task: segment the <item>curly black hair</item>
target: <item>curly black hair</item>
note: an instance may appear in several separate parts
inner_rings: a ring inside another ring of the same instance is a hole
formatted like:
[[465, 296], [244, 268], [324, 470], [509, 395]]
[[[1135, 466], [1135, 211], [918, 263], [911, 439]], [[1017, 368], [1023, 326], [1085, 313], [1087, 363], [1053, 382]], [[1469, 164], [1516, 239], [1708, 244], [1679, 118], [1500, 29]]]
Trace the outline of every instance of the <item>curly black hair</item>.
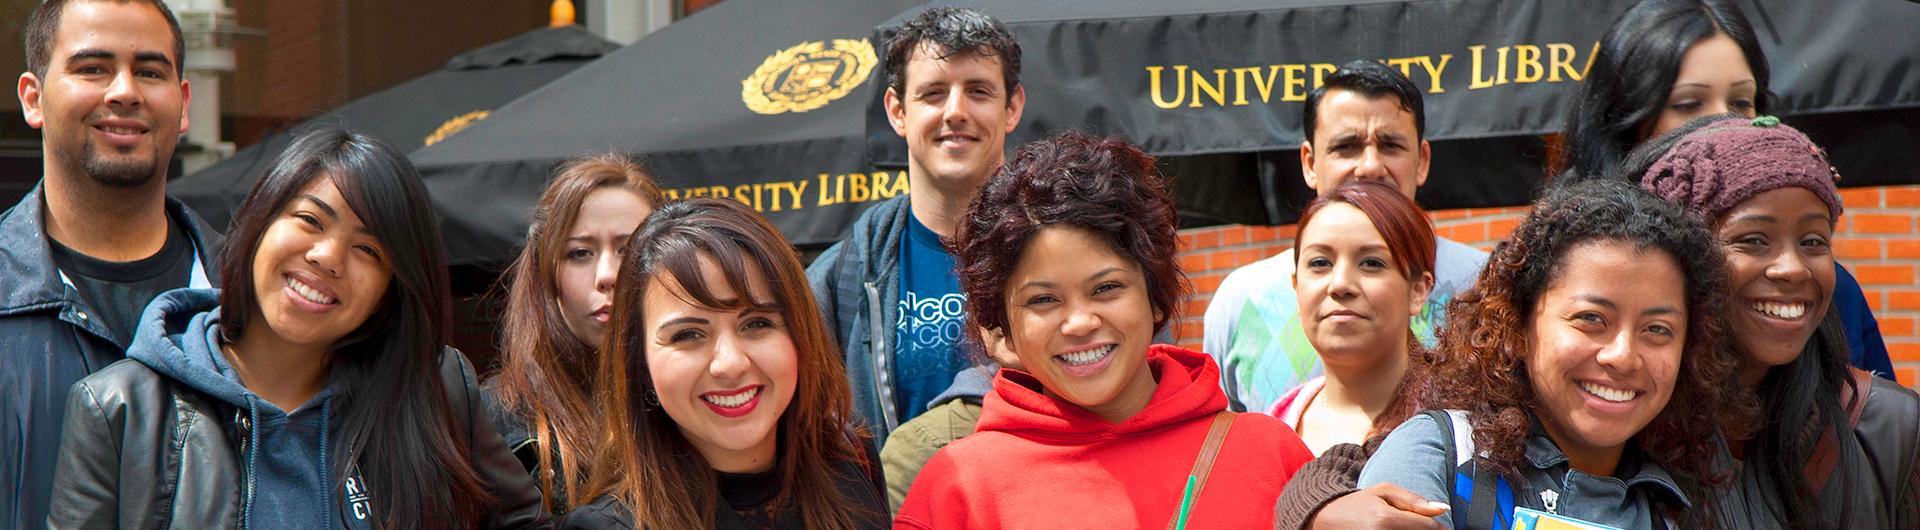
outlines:
[[1074, 132], [1067, 132], [1022, 146], [973, 201], [956, 233], [947, 243], [956, 260], [958, 278], [967, 298], [967, 310], [971, 324], [979, 329], [1003, 330], [1008, 322], [1004, 299], [1004, 287], [1027, 243], [1044, 228], [1053, 225], [1073, 225], [1106, 237], [1116, 252], [1138, 264], [1146, 280], [1149, 302], [1162, 316], [1154, 325], [1156, 335], [1172, 320], [1187, 283], [1177, 263], [1177, 214], [1163, 178], [1154, 166], [1154, 158], [1117, 137], [1101, 139]]
[[1729, 478], [1715, 464], [1720, 448], [1716, 436], [1724, 428], [1737, 432], [1755, 418], [1754, 406], [1737, 389], [1738, 358], [1729, 346], [1722, 305], [1727, 281], [1721, 251], [1704, 224], [1675, 205], [1624, 182], [1599, 180], [1553, 186], [1549, 189], [1514, 233], [1494, 250], [1475, 285], [1452, 300], [1436, 351], [1430, 358], [1431, 383], [1423, 386], [1425, 407], [1468, 410], [1476, 446], [1489, 453], [1484, 462], [1515, 481], [1525, 465], [1524, 441], [1529, 432], [1529, 418], [1543, 413], [1526, 370], [1529, 322], [1540, 296], [1565, 269], [1570, 249], [1592, 242], [1615, 241], [1672, 255], [1685, 277], [1687, 318], [1683, 355], [1670, 405], [1636, 436], [1641, 451], [1675, 475], [1694, 484], [1719, 485]]

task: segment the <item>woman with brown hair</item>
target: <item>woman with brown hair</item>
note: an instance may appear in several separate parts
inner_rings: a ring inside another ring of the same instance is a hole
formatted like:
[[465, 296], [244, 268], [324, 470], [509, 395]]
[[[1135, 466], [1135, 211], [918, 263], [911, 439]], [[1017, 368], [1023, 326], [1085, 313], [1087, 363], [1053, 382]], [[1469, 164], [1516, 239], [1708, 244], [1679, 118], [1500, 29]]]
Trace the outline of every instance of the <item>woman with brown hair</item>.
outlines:
[[621, 262], [620, 248], [648, 214], [664, 202], [660, 191], [640, 164], [623, 155], [608, 153], [575, 158], [560, 166], [535, 207], [525, 247], [510, 269], [506, 311], [502, 320], [503, 351], [501, 371], [485, 387], [494, 424], [523, 465], [534, 474], [547, 509], [560, 513], [587, 500], [578, 496], [600, 416], [590, 408], [592, 376], [595, 372], [595, 354], [604, 340], [614, 281]]
[[1752, 408], [1733, 405], [1738, 360], [1725, 341], [1726, 326], [1720, 310], [1726, 278], [1715, 242], [1704, 226], [1676, 206], [1626, 184], [1604, 180], [1551, 189], [1509, 239], [1497, 246], [1477, 284], [1454, 300], [1422, 393], [1422, 405], [1437, 409], [1408, 419], [1388, 435], [1360, 475], [1360, 488], [1390, 482], [1430, 500], [1447, 500], [1452, 515], [1435, 517], [1446, 528], [1512, 528], [1517, 506], [1629, 530], [1702, 526], [1702, 506], [1712, 501], [1704, 488], [1728, 478], [1716, 471], [1717, 432], [1752, 421]]
[[840, 353], [817, 309], [793, 247], [760, 215], [737, 201], [695, 198], [670, 204], [655, 213], [623, 248], [607, 344], [598, 354], [594, 408], [603, 418], [586, 489], [593, 502], [571, 511], [564, 524], [570, 528], [799, 528], [836, 530], [885, 527], [887, 511], [865, 433], [850, 430], [851, 404]]

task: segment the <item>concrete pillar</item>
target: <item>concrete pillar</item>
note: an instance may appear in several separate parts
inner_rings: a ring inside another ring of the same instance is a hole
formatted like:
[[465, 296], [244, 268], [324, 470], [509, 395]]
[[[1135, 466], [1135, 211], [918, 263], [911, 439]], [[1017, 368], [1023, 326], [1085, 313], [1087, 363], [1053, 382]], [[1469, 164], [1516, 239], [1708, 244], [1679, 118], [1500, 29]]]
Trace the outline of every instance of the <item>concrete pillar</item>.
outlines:
[[586, 0], [584, 16], [588, 30], [609, 40], [624, 45], [637, 41], [642, 37], [671, 23], [674, 15], [673, 0]]
[[189, 110], [190, 125], [176, 151], [181, 156], [184, 173], [193, 173], [231, 155], [235, 149], [233, 143], [221, 141], [221, 96], [220, 73], [234, 71], [236, 59], [230, 44], [230, 33], [236, 27], [233, 12], [224, 0], [165, 0], [181, 23], [186, 53], [184, 60], [186, 68], [185, 77], [189, 83], [192, 94]]

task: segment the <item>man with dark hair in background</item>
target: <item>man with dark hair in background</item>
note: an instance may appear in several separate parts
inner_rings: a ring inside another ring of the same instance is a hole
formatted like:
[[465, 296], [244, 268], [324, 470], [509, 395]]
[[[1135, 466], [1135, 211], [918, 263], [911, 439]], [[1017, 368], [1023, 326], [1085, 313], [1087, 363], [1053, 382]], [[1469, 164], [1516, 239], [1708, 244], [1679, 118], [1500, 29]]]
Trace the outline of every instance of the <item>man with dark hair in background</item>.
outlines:
[[0, 528], [36, 528], [44, 525], [68, 390], [74, 382], [122, 358], [138, 317], [154, 295], [179, 287], [212, 287], [207, 275], [220, 236], [181, 204], [164, 196], [167, 173], [179, 136], [186, 127], [190, 90], [182, 69], [184, 47], [177, 19], [162, 1], [48, 0], [35, 10], [24, 32], [28, 71], [19, 76], [17, 92], [26, 122], [43, 133], [43, 179], [18, 203], [0, 217], [0, 361], [0, 459]]
[[953, 273], [954, 261], [939, 240], [953, 233], [973, 197], [1004, 161], [1006, 136], [1018, 126], [1026, 96], [1019, 82], [1021, 49], [1002, 23], [975, 10], [941, 7], [929, 9], [890, 32], [885, 44], [887, 82], [884, 103], [889, 123], [907, 142], [909, 194], [870, 207], [855, 223], [848, 238], [828, 248], [807, 270], [819, 306], [843, 347], [856, 410], [879, 441], [895, 428], [926, 410], [955, 380], [955, 375], [973, 364], [960, 346], [965, 327], [964, 296]]
[[[1424, 136], [1424, 103], [1419, 89], [1398, 71], [1376, 62], [1353, 60], [1332, 73], [1307, 98], [1302, 117], [1304, 139], [1299, 152], [1306, 185], [1324, 195], [1350, 179], [1384, 179], [1411, 199], [1428, 177], [1432, 149]], [[1222, 382], [1232, 410], [1266, 412], [1286, 392], [1318, 375], [1323, 369], [1320, 359], [1305, 336], [1292, 283], [1296, 256], [1292, 249], [1235, 270], [1224, 279], [1204, 314], [1203, 350], [1214, 356], [1221, 368]], [[1443, 324], [1445, 307], [1454, 294], [1472, 284], [1488, 253], [1438, 236], [1435, 284], [1424, 308], [1413, 319], [1414, 332], [1430, 347], [1436, 326]]]

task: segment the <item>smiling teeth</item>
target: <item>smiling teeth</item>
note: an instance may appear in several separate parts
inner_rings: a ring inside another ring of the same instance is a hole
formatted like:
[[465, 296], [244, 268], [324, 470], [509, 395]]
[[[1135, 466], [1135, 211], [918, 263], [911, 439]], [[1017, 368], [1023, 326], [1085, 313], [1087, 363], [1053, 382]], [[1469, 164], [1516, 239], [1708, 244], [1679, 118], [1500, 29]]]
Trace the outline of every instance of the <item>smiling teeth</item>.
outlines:
[[1093, 363], [1103, 358], [1113, 351], [1115, 345], [1108, 345], [1109, 346], [1084, 351], [1065, 354], [1060, 356], [1068, 365], [1085, 365]]
[[760, 389], [758, 386], [744, 392], [728, 396], [719, 396], [708, 394], [700, 396], [702, 399], [715, 405], [725, 408], [735, 408], [745, 404], [757, 395]]
[[1790, 304], [1766, 302], [1754, 302], [1750, 307], [1754, 310], [1778, 318], [1790, 320], [1798, 319], [1805, 314], [1807, 308], [1805, 304]]
[[1623, 402], [1628, 401], [1636, 397], [1637, 393], [1635, 391], [1614, 389], [1591, 383], [1581, 383], [1579, 386], [1584, 390], [1604, 400], [1611, 402]]
[[303, 298], [311, 302], [324, 305], [334, 303], [334, 299], [321, 294], [320, 292], [293, 278], [288, 278], [286, 284]]
[[102, 129], [107, 132], [115, 134], [128, 134], [126, 135], [138, 134], [139, 130], [128, 128], [103, 126]]

